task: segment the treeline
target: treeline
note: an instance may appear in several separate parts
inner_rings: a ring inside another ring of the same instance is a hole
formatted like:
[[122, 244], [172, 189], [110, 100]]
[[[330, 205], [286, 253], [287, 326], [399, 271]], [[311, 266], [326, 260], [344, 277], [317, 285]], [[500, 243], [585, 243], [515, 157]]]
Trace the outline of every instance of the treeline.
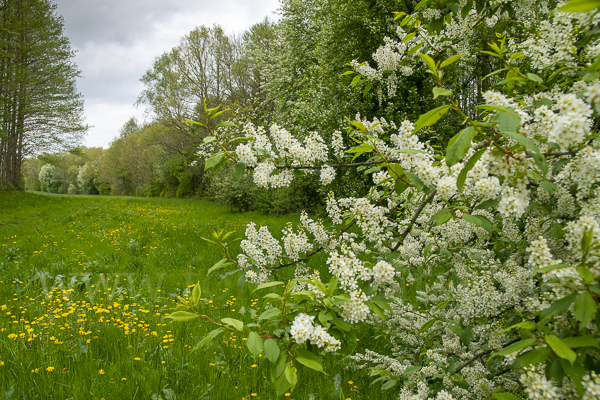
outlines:
[[72, 61], [74, 56], [69, 41], [63, 34], [63, 20], [56, 12], [56, 4], [49, 0], [0, 0], [0, 188], [21, 187], [22, 165], [24, 160], [42, 152], [52, 152], [74, 147], [78, 144], [86, 128], [82, 123], [83, 101], [76, 88], [75, 79], [80, 72]]
[[[300, 137], [316, 130], [326, 139], [349, 123], [344, 119], [382, 117], [399, 125], [403, 119], [413, 120], [442, 101], [431, 96], [432, 83], [423, 69], [416, 69], [398, 79], [386, 79], [386, 54], [373, 55], [381, 45], [396, 37], [399, 21], [394, 21], [395, 11], [412, 12], [416, 3], [390, 0], [373, 2], [349, 2], [338, 0], [284, 1], [280, 9], [281, 17], [277, 24], [266, 19], [240, 35], [228, 35], [218, 26], [197, 28], [182, 38], [180, 44], [156, 59], [141, 79], [145, 86], [137, 101], [153, 117], [150, 123], [140, 124], [133, 119], [126, 123], [107, 150], [87, 149], [74, 153], [65, 153], [57, 157], [72, 160], [72, 166], [66, 169], [44, 156], [28, 164], [26, 187], [67, 192], [179, 197], [202, 196], [224, 202], [238, 209], [256, 209], [284, 212], [323, 203], [324, 192], [313, 175], [297, 180], [292, 188], [268, 195], [245, 179], [237, 181], [229, 171], [221, 171], [214, 176], [204, 172], [204, 158], [199, 148], [209, 134], [205, 128], [185, 121], [190, 120], [204, 122], [204, 107], [219, 107], [226, 111], [213, 121], [232, 120], [240, 125], [250, 122], [263, 126], [276, 123]], [[474, 103], [468, 93], [480, 93], [485, 84], [480, 79], [494, 69], [494, 63], [484, 56], [472, 60], [469, 73], [446, 80], [456, 86], [447, 88], [463, 93], [458, 101]], [[350, 195], [362, 195], [368, 186], [360, 172], [338, 174], [332, 190]], [[444, 145], [454, 132], [449, 129], [458, 121], [448, 121], [435, 131], [426, 131], [428, 141], [432, 146]], [[345, 72], [357, 67], [353, 60], [379, 66], [380, 72], [368, 81]], [[43, 164], [54, 165], [43, 170], [49, 177], [51, 168], [59, 185], [51, 186], [41, 179]], [[403, 69], [400, 61], [392, 67]]]

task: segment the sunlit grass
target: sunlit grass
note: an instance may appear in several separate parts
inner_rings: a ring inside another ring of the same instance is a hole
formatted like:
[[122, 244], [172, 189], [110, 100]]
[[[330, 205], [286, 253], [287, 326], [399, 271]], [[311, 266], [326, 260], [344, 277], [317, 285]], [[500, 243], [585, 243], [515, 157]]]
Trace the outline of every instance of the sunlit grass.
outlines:
[[[273, 233], [279, 233], [287, 221], [298, 221], [297, 215], [278, 218], [250, 213], [230, 213], [228, 208], [197, 200], [145, 199], [120, 197], [54, 196], [0, 191], [0, 394], [13, 393], [14, 398], [125, 399], [209, 399], [276, 398], [267, 373], [244, 347], [244, 337], [233, 335], [222, 337], [220, 342], [207, 350], [192, 351], [195, 345], [212, 327], [203, 322], [173, 323], [165, 317], [177, 303], [177, 296], [185, 297], [196, 282], [200, 282], [204, 297], [201, 303], [206, 314], [218, 319], [228, 316], [249, 320], [267, 303], [251, 294], [252, 286], [239, 280], [240, 273], [206, 276], [206, 270], [221, 258], [219, 250], [201, 239], [217, 229], [234, 230], [240, 238], [249, 221], [270, 226]], [[394, 393], [382, 393], [362, 375], [343, 367], [348, 363], [341, 354], [329, 367], [332, 373], [328, 376], [303, 369], [299, 385], [291, 396], [281, 398], [322, 399], [335, 389], [334, 381], [339, 382], [343, 399], [392, 398]], [[359, 332], [355, 351], [368, 344], [372, 332]], [[325, 259], [316, 257], [312, 264], [321, 266]], [[290, 272], [282, 271], [278, 279], [287, 279]]]

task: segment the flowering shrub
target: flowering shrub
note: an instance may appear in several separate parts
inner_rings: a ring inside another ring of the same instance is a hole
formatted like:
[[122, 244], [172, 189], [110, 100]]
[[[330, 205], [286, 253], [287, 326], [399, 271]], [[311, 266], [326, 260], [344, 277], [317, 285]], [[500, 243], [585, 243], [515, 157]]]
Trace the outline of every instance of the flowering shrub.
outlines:
[[[304, 212], [299, 225], [285, 227], [281, 241], [274, 238], [268, 228], [248, 224], [239, 255], [230, 255], [226, 241], [230, 234], [217, 233], [211, 241], [222, 248], [226, 257], [210, 270], [236, 266], [258, 291], [271, 290], [267, 295], [273, 306], [249, 323], [227, 318], [213, 323], [220, 326], [198, 344], [203, 347], [224, 330], [238, 330], [248, 335], [247, 346], [254, 355], [264, 353], [276, 391], [283, 394], [297, 383], [297, 364], [323, 372], [321, 358], [344, 347], [353, 337], [353, 324], [375, 324], [386, 331], [391, 350], [387, 355], [370, 351], [352, 356], [357, 368], [368, 368], [383, 390], [396, 389], [401, 399], [440, 399], [597, 398], [600, 394], [600, 317], [598, 313], [600, 264], [600, 154], [598, 128], [600, 105], [599, 13], [593, 3], [576, 0], [549, 13], [546, 21], [533, 25], [535, 2], [508, 9], [509, 2], [449, 2], [444, 9], [424, 7], [403, 19], [399, 42], [389, 39], [373, 57], [378, 68], [355, 62], [356, 81], [387, 88], [388, 96], [393, 96], [396, 79], [424, 66], [435, 81], [434, 97], [445, 102], [416, 120], [397, 124], [381, 119], [368, 120], [357, 116], [345, 137], [337, 131], [330, 146], [314, 131], [301, 140], [276, 124], [266, 130], [247, 123], [241, 137], [211, 129], [218, 152], [206, 161], [206, 169], [217, 169], [231, 160], [239, 177], [251, 170], [256, 184], [263, 187], [288, 186], [297, 174], [319, 173], [324, 187], [331, 182], [339, 168], [362, 168], [373, 177], [373, 187], [365, 198], [336, 198], [332, 192], [327, 201], [328, 222], [312, 219]], [[471, 36], [456, 33], [471, 21], [483, 21], [491, 28], [510, 16], [538, 32], [522, 41], [500, 35], [481, 52], [495, 58], [502, 68], [485, 78], [497, 80], [494, 89], [481, 93], [482, 102], [465, 108], [460, 93], [452, 93], [443, 73], [452, 68], [469, 68], [469, 60], [477, 54], [454, 54]], [[448, 113], [457, 113], [465, 120], [443, 153], [419, 139]], [[177, 321], [199, 317], [193, 303], [200, 295], [198, 286], [191, 300], [170, 316]], [[425, 288], [410, 302], [399, 281], [413, 281], [418, 274]], [[326, 253], [326, 269], [307, 269], [306, 260], [320, 252]], [[287, 283], [271, 280], [273, 270], [294, 268], [294, 279]], [[207, 125], [215, 110], [206, 110]]]

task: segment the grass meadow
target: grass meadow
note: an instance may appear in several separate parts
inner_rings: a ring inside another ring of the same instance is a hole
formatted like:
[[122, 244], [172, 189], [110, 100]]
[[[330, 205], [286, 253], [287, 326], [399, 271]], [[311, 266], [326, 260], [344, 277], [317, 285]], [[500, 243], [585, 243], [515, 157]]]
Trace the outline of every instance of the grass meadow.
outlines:
[[[192, 351], [200, 339], [214, 327], [202, 320], [180, 323], [165, 318], [177, 303], [177, 296], [186, 296], [196, 282], [200, 282], [203, 292], [202, 304], [206, 314], [217, 320], [228, 316], [250, 322], [267, 301], [251, 293], [253, 286], [240, 280], [241, 272], [206, 275], [206, 271], [222, 257], [219, 249], [202, 240], [216, 230], [236, 231], [241, 238], [248, 221], [269, 226], [276, 237], [288, 221], [298, 222], [298, 214], [279, 218], [252, 213], [230, 213], [229, 208], [198, 200], [88, 196], [41, 195], [36, 193], [0, 192], [0, 395], [7, 399], [165, 399], [276, 399], [267, 371], [260, 370], [260, 358], [255, 359], [244, 346], [245, 337], [226, 336], [206, 350]], [[347, 348], [326, 366], [327, 376], [298, 365], [300, 380], [293, 393], [280, 397], [291, 399], [384, 399], [397, 397], [393, 390], [382, 392], [377, 384], [372, 387], [367, 373], [350, 369], [346, 355], [368, 348], [383, 351], [374, 329], [359, 330], [355, 348]], [[278, 271], [277, 280], [289, 280], [292, 271]], [[325, 265], [322, 254], [311, 260], [311, 266]]]

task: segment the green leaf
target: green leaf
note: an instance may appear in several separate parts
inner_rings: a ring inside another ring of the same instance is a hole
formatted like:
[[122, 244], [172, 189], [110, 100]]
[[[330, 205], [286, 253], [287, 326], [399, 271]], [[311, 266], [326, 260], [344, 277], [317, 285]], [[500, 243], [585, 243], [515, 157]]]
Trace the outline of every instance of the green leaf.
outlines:
[[224, 152], [220, 152], [213, 155], [205, 161], [205, 171], [210, 169], [217, 165], [222, 160], [224, 156]]
[[447, 97], [453, 94], [452, 91], [442, 88], [438, 87], [434, 87], [433, 89], [434, 99], [435, 99], [439, 96], [443, 96]]
[[502, 132], [503, 136], [507, 136], [523, 145], [536, 153], [540, 153], [540, 150], [538, 146], [530, 139], [525, 136], [515, 132]]
[[278, 281], [271, 281], [273, 282], [268, 282], [260, 285], [255, 288], [252, 292], [253, 293], [256, 291], [271, 287], [278, 286], [280, 286], [284, 284], [284, 282]]
[[166, 316], [166, 317], [175, 321], [182, 322], [189, 321], [195, 319], [199, 317], [199, 315], [191, 312], [183, 311], [176, 311], [172, 313]]
[[420, 116], [415, 125], [414, 130], [415, 135], [421, 128], [435, 124], [441, 117], [447, 113], [450, 108], [449, 104], [439, 107], [428, 112]]
[[590, 229], [586, 229], [582, 238], [581, 245], [581, 251], [585, 254], [589, 251], [593, 238], [593, 233], [594, 233], [593, 229], [589, 228]]
[[455, 62], [461, 58], [462, 54], [458, 54], [453, 56], [452, 56], [447, 59], [441, 63], [440, 68], [443, 68]]
[[435, 62], [431, 57], [426, 54], [422, 53], [419, 53], [419, 57], [424, 61], [432, 72], [434, 72], [437, 70]]
[[370, 310], [374, 312], [377, 315], [383, 320], [386, 320], [387, 318], [381, 308], [375, 304], [371, 302], [366, 302], [366, 303]]
[[544, 272], [549, 272], [553, 270], [572, 267], [568, 264], [555, 264], [546, 267], [540, 268], [532, 272], [535, 273]]
[[272, 363], [276, 363], [279, 357], [280, 353], [280, 349], [277, 343], [274, 339], [268, 338], [264, 343], [264, 351], [265, 355]]
[[472, 139], [474, 135], [474, 129], [471, 125], [460, 132], [459, 136], [456, 139], [447, 149], [446, 154], [446, 163], [448, 167], [451, 167], [460, 161], [464, 156], [470, 148]]
[[495, 393], [491, 396], [494, 398], [500, 400], [522, 400], [521, 398], [515, 395], [510, 393], [505, 392], [503, 393]]
[[231, 326], [241, 332], [243, 332], [244, 324], [242, 321], [236, 319], [228, 318], [223, 318], [222, 317], [221, 322], [227, 325]]
[[203, 140], [204, 143], [208, 143], [212, 142], [216, 140], [216, 136], [207, 136], [209, 137], [205, 137]]
[[279, 375], [275, 382], [275, 387], [277, 395], [277, 396], [281, 396], [282, 395], [290, 389], [292, 385], [291, 384], [287, 379], [285, 375], [286, 374], [281, 373], [283, 374]]
[[533, 345], [533, 344], [537, 343], [537, 340], [532, 338], [532, 339], [521, 340], [521, 341], [512, 344], [506, 347], [499, 351], [492, 354], [492, 356], [496, 356], [497, 355], [501, 356], [505, 356], [521, 350]]
[[471, 10], [473, 6], [473, 0], [468, 0], [463, 8], [462, 8], [461, 12], [461, 16], [464, 20]]
[[249, 350], [254, 357], [257, 357], [263, 350], [263, 343], [262, 339], [258, 333], [253, 331], [248, 335], [248, 340], [246, 341], [246, 345]]
[[584, 326], [592, 320], [597, 310], [596, 304], [592, 296], [587, 290], [578, 295], [575, 301], [574, 308], [574, 315], [582, 324]]
[[395, 183], [394, 188], [395, 192], [399, 195], [403, 193], [409, 186], [407, 183], [401, 180], [397, 180]]
[[407, 176], [409, 180], [412, 184], [417, 190], [422, 191], [425, 187], [425, 185], [420, 179], [417, 175], [409, 171], [405, 171], [405, 175]]
[[540, 186], [544, 189], [552, 196], [555, 192], [557, 189], [556, 183], [555, 185], [554, 183], [547, 181], [542, 181], [544, 182], [540, 182]]
[[272, 319], [281, 315], [281, 310], [278, 308], [270, 308], [262, 313], [259, 317], [258, 319], [259, 321]]
[[388, 390], [396, 386], [397, 385], [397, 381], [395, 380], [388, 380], [381, 386], [381, 390], [383, 391]]
[[217, 128], [224, 127], [233, 127], [237, 128], [239, 127], [235, 124], [229, 121], [224, 121], [220, 123], [216, 126]]
[[307, 367], [320, 372], [324, 372], [320, 359], [317, 355], [305, 349], [297, 349], [297, 355], [296, 360]]
[[411, 32], [403, 38], [401, 42], [404, 43], [408, 42], [409, 41], [416, 36], [416, 32]]
[[191, 300], [193, 305], [196, 306], [197, 306], [200, 300], [201, 296], [201, 290], [199, 282], [197, 282], [197, 283], [192, 291]]
[[485, 104], [484, 105], [480, 105], [475, 107], [476, 109], [480, 109], [489, 111], [504, 112], [513, 115], [513, 117], [520, 120], [520, 115], [512, 108], [497, 105]]
[[600, 346], [598, 342], [593, 336], [589, 335], [584, 336], [570, 337], [563, 338], [562, 340], [568, 347], [572, 348], [591, 347], [600, 348]]
[[208, 270], [206, 275], [208, 276], [209, 275], [213, 272], [226, 267], [233, 264], [227, 259], [223, 259], [219, 261]]
[[600, 0], [570, 0], [568, 3], [560, 7], [560, 11], [567, 12], [586, 12], [594, 10], [600, 7]]
[[472, 223], [484, 229], [489, 233], [492, 234], [493, 230], [493, 226], [491, 222], [485, 217], [477, 215], [463, 214], [462, 217], [465, 221]]
[[284, 374], [286, 378], [291, 384], [292, 388], [296, 385], [298, 381], [297, 374], [297, 368], [293, 367], [288, 364], [285, 368], [284, 373]]
[[556, 336], [552, 335], [546, 335], [545, 338], [546, 343], [550, 346], [559, 357], [566, 359], [573, 364], [577, 357], [576, 353], [572, 350], [560, 339]]
[[538, 83], [543, 83], [543, 79], [539, 76], [533, 73], [527, 73], [527, 78], [531, 80]]
[[540, 315], [540, 320], [542, 321], [546, 319], [549, 315], [558, 313], [565, 310], [572, 304], [575, 299], [577, 295], [572, 293], [571, 295], [556, 301], [549, 307], [543, 310]]
[[566, 359], [561, 359], [560, 362], [565, 374], [569, 376], [573, 382], [577, 390], [578, 395], [581, 397], [585, 391], [585, 389], [581, 382], [583, 377], [587, 375], [588, 373], [581, 363], [577, 362], [570, 364]]
[[585, 286], [591, 283], [595, 280], [595, 276], [593, 274], [587, 267], [583, 266], [578, 266], [577, 269], [584, 282]]
[[193, 351], [206, 347], [213, 339], [222, 333], [223, 333], [223, 329], [222, 331], [221, 327], [210, 332], [201, 339], [194, 348]]
[[460, 337], [460, 341], [464, 346], [468, 346], [471, 342], [473, 338], [472, 330], [471, 327], [465, 327], [461, 332]]
[[515, 132], [520, 124], [521, 120], [520, 115], [518, 119], [513, 113], [502, 112], [498, 112], [497, 117], [498, 125], [500, 132]]
[[476, 205], [475, 209], [485, 210], [486, 209], [495, 208], [499, 205], [499, 201], [494, 199], [493, 199], [480, 203], [477, 207]]
[[457, 181], [457, 187], [460, 192], [464, 191], [463, 190], [465, 181], [467, 177], [468, 172], [474, 167], [486, 150], [486, 147], [477, 151], [467, 162], [459, 174]]
[[242, 162], [238, 162], [235, 167], [235, 174], [236, 178], [238, 181], [241, 180], [244, 174], [246, 167], [246, 165]]
[[520, 367], [524, 367], [528, 365], [542, 363], [547, 359], [551, 352], [550, 348], [544, 347], [540, 347], [542, 348], [537, 348], [521, 355], [517, 358]]
[[571, 160], [566, 158], [565, 158], [559, 160], [553, 165], [552, 170], [552, 175], [557, 175], [565, 164], [566, 164]]

